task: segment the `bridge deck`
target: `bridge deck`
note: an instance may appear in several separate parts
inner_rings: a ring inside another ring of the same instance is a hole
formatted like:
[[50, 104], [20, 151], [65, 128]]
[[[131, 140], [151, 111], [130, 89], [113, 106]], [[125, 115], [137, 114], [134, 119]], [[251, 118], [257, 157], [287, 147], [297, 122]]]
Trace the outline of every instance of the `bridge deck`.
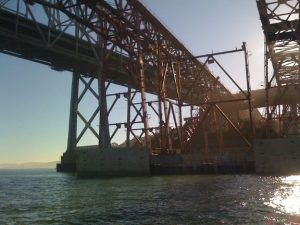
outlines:
[[[62, 33], [58, 30], [51, 29], [51, 38], [54, 39], [60, 35], [60, 37], [53, 46], [46, 45], [42, 39], [40, 34], [37, 29], [36, 23], [28, 19], [19, 16], [15, 13], [0, 9], [0, 50], [4, 53], [12, 55], [47, 65], [56, 70], [77, 71], [86, 75], [94, 78], [99, 64], [96, 59], [92, 49], [87, 41], [80, 40], [76, 40], [74, 36], [66, 33]], [[121, 66], [128, 58], [120, 54], [114, 53], [109, 58], [109, 64], [107, 74], [109, 79], [113, 79], [115, 83], [123, 84], [128, 75]], [[42, 33], [48, 35], [49, 27], [38, 22], [38, 26]], [[16, 21], [18, 21], [18, 26], [16, 26]], [[97, 45], [93, 47], [97, 49]]]
[[[78, 71], [87, 76], [97, 78], [97, 68], [100, 64], [97, 59], [88, 41], [80, 40], [76, 38], [72, 35], [67, 33], [63, 33], [59, 30], [50, 29], [49, 26], [36, 22], [4, 9], [0, 9], [0, 52], [47, 65], [56, 70]], [[128, 66], [128, 56], [120, 54], [112, 51], [107, 61], [107, 69], [106, 73], [107, 79], [116, 84], [128, 86], [129, 74], [126, 70], [126, 66]], [[145, 76], [147, 85], [146, 90], [148, 93], [157, 94], [157, 89], [158, 85], [155, 76], [157, 69], [146, 65]], [[204, 87], [201, 91], [201, 84], [195, 84], [195, 91], [192, 93], [193, 97], [185, 99], [185, 102], [192, 105], [198, 105], [202, 98], [205, 92]], [[194, 78], [189, 78], [182, 86], [182, 94], [188, 93], [193, 82]], [[176, 99], [176, 90], [170, 84], [167, 88], [167, 97], [171, 99]], [[233, 99], [233, 96], [221, 85], [225, 91], [220, 92], [219, 100]], [[54, 40], [57, 38], [54, 45], [49, 45], [41, 37], [41, 33], [45, 36], [50, 35], [50, 39]], [[130, 83], [132, 88], [139, 89], [138, 83]], [[228, 109], [235, 105], [234, 109], [238, 111], [236, 104], [232, 104]], [[93, 48], [100, 51], [97, 46], [93, 46]], [[188, 78], [189, 74], [182, 74]]]

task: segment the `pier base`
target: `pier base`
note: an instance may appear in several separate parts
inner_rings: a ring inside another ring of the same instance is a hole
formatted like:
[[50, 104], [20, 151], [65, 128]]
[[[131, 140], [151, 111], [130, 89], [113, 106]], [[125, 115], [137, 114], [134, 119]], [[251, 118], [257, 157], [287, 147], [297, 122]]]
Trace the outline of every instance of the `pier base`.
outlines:
[[61, 158], [61, 162], [56, 165], [56, 168], [57, 172], [69, 172], [71, 173], [76, 172], [76, 155], [75, 151], [67, 151], [65, 152], [64, 152], [62, 157]]
[[178, 174], [247, 174], [255, 172], [254, 163], [251, 157], [245, 158], [239, 161], [233, 160], [222, 161], [216, 162], [211, 161], [209, 162], [204, 160], [204, 157], [200, 154], [194, 154], [170, 155], [151, 155], [151, 175]]
[[149, 155], [148, 151], [144, 148], [140, 147], [122, 148], [113, 148], [99, 149], [98, 146], [89, 146], [85, 147], [81, 147], [77, 148], [77, 175], [81, 177], [100, 176], [129, 176], [146, 175], [150, 175], [149, 159]]
[[267, 139], [260, 139], [256, 141], [254, 146], [255, 156], [255, 167], [257, 173], [270, 174], [300, 174], [300, 137], [291, 137], [289, 138]]
[[240, 157], [235, 157], [232, 155], [225, 154], [222, 160], [215, 161], [213, 160], [207, 161], [200, 153], [190, 154], [183, 154], [149, 155], [149, 153], [146, 149], [141, 147], [119, 148], [111, 148], [99, 149], [99, 146], [86, 146], [82, 147], [77, 147], [73, 153], [66, 151], [62, 157], [61, 163], [57, 165], [57, 172], [75, 172], [80, 177], [111, 176], [137, 176], [177, 174], [231, 174], [254, 173], [255, 171], [253, 157], [249, 157], [247, 151], [240, 150]]

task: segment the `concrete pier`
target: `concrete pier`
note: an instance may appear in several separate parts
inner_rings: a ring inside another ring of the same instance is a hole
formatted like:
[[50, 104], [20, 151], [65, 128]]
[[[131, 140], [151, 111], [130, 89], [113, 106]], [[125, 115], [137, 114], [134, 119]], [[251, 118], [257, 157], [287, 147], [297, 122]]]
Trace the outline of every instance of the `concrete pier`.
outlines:
[[237, 160], [231, 156], [230, 160], [208, 161], [199, 153], [194, 153], [192, 154], [170, 155], [152, 155], [150, 159], [151, 163], [150, 167], [152, 176], [153, 175], [181, 174], [232, 174], [253, 173], [255, 172], [253, 159], [252, 161], [250, 156], [250, 158], [245, 158], [242, 160]]
[[[249, 152], [245, 151], [245, 149], [240, 149], [237, 155], [237, 150], [230, 153], [220, 155], [219, 159], [211, 159], [209, 160], [199, 153], [185, 154], [171, 154], [149, 155], [149, 153], [146, 149], [141, 147], [119, 148], [111, 148], [101, 149], [97, 146], [85, 146], [83, 147], [77, 147], [75, 151], [65, 152], [62, 157], [61, 162], [57, 167], [57, 172], [75, 172], [79, 177], [128, 176], [166, 175], [171, 174], [230, 174], [251, 173], [255, 173], [253, 157], [249, 157]], [[72, 152], [77, 154], [72, 155]]]
[[255, 159], [255, 163], [256, 173], [269, 174], [300, 174], [300, 138], [296, 137], [291, 137], [289, 138], [267, 139], [260, 139], [256, 141], [254, 145]]
[[148, 151], [144, 148], [139, 147], [123, 148], [113, 148], [99, 149], [98, 146], [90, 146], [86, 147], [79, 147], [76, 152], [77, 152], [76, 165], [77, 175], [81, 177], [96, 176], [127, 176], [146, 175], [150, 175], [150, 170], [149, 155]]
[[66, 151], [61, 158], [61, 162], [56, 165], [56, 168], [57, 172], [66, 172], [71, 173], [76, 172], [76, 155], [75, 151]]

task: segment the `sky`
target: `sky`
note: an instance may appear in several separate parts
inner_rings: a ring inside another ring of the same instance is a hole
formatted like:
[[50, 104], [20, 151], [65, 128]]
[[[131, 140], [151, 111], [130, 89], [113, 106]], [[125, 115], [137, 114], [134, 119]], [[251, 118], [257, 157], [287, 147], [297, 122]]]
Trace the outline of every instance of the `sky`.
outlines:
[[[68, 121], [71, 84], [71, 74], [67, 72], [57, 72], [46, 66], [10, 56], [0, 53], [0, 163], [46, 162], [59, 160], [67, 145]], [[252, 89], [262, 88], [263, 80], [263, 59], [264, 39], [255, 0], [143, 0], [143, 2], [155, 15], [194, 55], [198, 55], [240, 48], [244, 40], [247, 44], [249, 55], [251, 82]], [[245, 89], [243, 55], [237, 54], [233, 56], [226, 56], [218, 58], [222, 64], [239, 83]], [[236, 92], [236, 88], [227, 80], [221, 76], [221, 80], [231, 91]], [[219, 76], [217, 68], [212, 68], [214, 75]], [[87, 138], [86, 144], [93, 144]]]

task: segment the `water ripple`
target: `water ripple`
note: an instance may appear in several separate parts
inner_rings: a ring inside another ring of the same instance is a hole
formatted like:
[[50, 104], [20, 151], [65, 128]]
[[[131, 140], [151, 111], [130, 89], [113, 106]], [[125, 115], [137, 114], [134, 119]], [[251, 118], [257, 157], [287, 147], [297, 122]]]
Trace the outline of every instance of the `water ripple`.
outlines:
[[300, 222], [300, 177], [264, 177], [252, 175], [200, 176], [166, 176], [146, 177], [91, 179], [78, 179], [73, 176], [56, 173], [52, 170], [18, 170], [14, 171], [0, 171], [0, 225], [20, 224], [24, 225], [41, 224], [72, 224], [76, 225], [85, 224], [164, 224], [195, 224], [287, 224]]

